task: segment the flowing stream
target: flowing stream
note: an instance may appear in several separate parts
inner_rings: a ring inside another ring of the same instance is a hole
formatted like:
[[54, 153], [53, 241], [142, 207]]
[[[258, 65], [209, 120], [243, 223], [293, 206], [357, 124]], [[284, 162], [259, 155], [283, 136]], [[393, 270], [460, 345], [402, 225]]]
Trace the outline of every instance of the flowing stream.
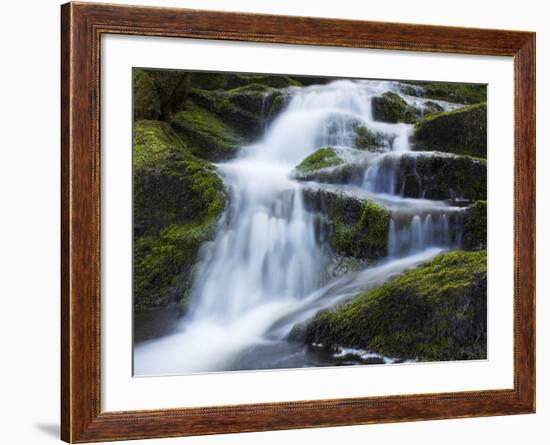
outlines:
[[[288, 90], [287, 106], [265, 129], [263, 137], [255, 144], [243, 147], [237, 159], [218, 165], [229, 194], [229, 203], [218, 225], [216, 238], [203, 248], [202, 260], [197, 271], [187, 313], [177, 324], [172, 334], [138, 343], [134, 351], [134, 370], [136, 375], [142, 375], [335, 365], [353, 363], [384, 363], [393, 359], [362, 351], [343, 351], [335, 355], [286, 340], [293, 327], [312, 318], [320, 309], [332, 307], [432, 258], [443, 250], [460, 246], [459, 221], [461, 210], [442, 201], [404, 198], [402, 190], [397, 189], [398, 160], [405, 154], [411, 155], [409, 141], [414, 126], [402, 123], [392, 124], [373, 121], [371, 99], [387, 91], [399, 93], [408, 103], [422, 110], [424, 100], [401, 94], [397, 82], [337, 80], [328, 84]], [[305, 209], [303, 189], [314, 187], [363, 196], [387, 208], [391, 215], [387, 258], [366, 265], [360, 270], [334, 277], [327, 273], [334, 258], [324, 236], [319, 215]], [[319, 148], [328, 146], [335, 147], [351, 162], [365, 162], [364, 174], [347, 184], [336, 185], [292, 180], [292, 171], [304, 158]], [[353, 148], [357, 124], [364, 125], [383, 138], [384, 152], [370, 153]], [[452, 109], [454, 105], [440, 102], [443, 109]]]

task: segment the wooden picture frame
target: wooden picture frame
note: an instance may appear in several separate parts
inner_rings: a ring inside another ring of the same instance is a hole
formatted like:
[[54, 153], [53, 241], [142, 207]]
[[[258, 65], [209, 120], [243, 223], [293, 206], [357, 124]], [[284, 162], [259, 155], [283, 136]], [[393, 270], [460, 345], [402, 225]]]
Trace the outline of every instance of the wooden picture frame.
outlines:
[[[84, 3], [67, 3], [61, 7], [61, 148], [61, 196], [62, 202], [61, 291], [61, 438], [70, 443], [300, 428], [528, 413], [535, 412], [535, 33], [526, 32], [295, 17]], [[324, 400], [125, 412], [102, 412], [100, 400], [100, 230], [100, 73], [101, 37], [105, 34], [118, 34], [259, 42], [485, 55], [510, 56], [514, 59], [515, 80], [514, 311], [514, 389]]]

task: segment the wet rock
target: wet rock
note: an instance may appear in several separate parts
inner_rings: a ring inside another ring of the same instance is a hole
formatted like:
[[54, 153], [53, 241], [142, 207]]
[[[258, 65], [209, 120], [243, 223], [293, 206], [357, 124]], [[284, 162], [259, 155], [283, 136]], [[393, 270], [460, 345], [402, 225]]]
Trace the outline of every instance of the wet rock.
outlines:
[[461, 108], [451, 112], [437, 113], [424, 117], [416, 124], [414, 135], [415, 149], [440, 151], [483, 158], [487, 158], [487, 107], [485, 103]]
[[442, 200], [458, 200], [462, 199], [473, 200], [487, 199], [487, 184], [486, 161], [482, 159], [476, 159], [465, 156], [429, 156], [403, 156], [400, 167], [401, 176], [398, 180], [397, 190], [402, 190], [403, 196], [408, 197]]
[[391, 92], [386, 92], [381, 96], [372, 98], [372, 104], [373, 116], [375, 120], [391, 123], [403, 122], [408, 123], [412, 123], [416, 121], [417, 117], [416, 110], [412, 107], [407, 105], [403, 98], [401, 98], [398, 94]]
[[133, 179], [134, 189], [134, 306], [140, 309], [166, 306], [183, 302], [190, 285], [192, 271], [201, 245], [213, 237], [216, 222], [224, 209], [225, 201], [224, 186], [214, 167], [208, 162], [194, 156], [166, 123], [154, 121], [139, 121], [135, 123], [133, 149], [134, 165]]
[[295, 169], [295, 173], [297, 176], [304, 175], [320, 170], [340, 165], [344, 163], [343, 159], [339, 155], [332, 147], [325, 147], [317, 150], [313, 153], [305, 158]]
[[478, 250], [487, 248], [487, 201], [477, 201], [468, 208], [465, 214], [462, 232], [462, 242], [463, 248], [470, 250]]
[[486, 85], [482, 84], [454, 83], [442, 82], [421, 82], [407, 81], [400, 84], [401, 91], [407, 95], [446, 101], [463, 104], [473, 104], [487, 101], [487, 89]]
[[322, 311], [307, 326], [303, 340], [310, 344], [322, 344], [330, 351], [345, 347], [362, 349], [388, 356], [423, 361], [486, 359], [487, 301], [487, 260], [485, 251], [473, 252], [455, 251], [439, 255], [433, 260], [401, 275], [361, 295], [333, 311]]
[[328, 230], [327, 237], [333, 251], [339, 255], [364, 259], [375, 259], [383, 257], [387, 254], [390, 215], [388, 211], [374, 202], [366, 200], [344, 193], [311, 188], [303, 190], [304, 205], [308, 210], [321, 213], [326, 219]]

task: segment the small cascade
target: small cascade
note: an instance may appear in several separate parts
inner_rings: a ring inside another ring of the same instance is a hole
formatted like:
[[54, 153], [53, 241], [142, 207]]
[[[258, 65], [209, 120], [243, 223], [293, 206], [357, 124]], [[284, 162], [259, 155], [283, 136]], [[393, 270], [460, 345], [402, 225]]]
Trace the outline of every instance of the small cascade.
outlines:
[[435, 211], [419, 212], [413, 214], [393, 212], [390, 222], [388, 249], [389, 256], [393, 258], [418, 252], [430, 247], [458, 248], [461, 244], [461, 234], [462, 210], [457, 208], [453, 208]]
[[[460, 209], [441, 202], [404, 197], [403, 161], [410, 162], [413, 181], [415, 168], [409, 142], [413, 129], [411, 124], [378, 122], [373, 120], [372, 99], [388, 91], [400, 92], [398, 82], [338, 80], [327, 84], [290, 89], [283, 111], [275, 117], [266, 119], [265, 133], [256, 143], [243, 147], [238, 158], [218, 166], [228, 191], [229, 203], [218, 225], [215, 239], [203, 247], [202, 260], [196, 271], [187, 314], [174, 335], [138, 345], [135, 350], [135, 370], [137, 374], [168, 373], [311, 366], [317, 363], [308, 358], [304, 348], [297, 350], [287, 342], [287, 337], [292, 326], [313, 316], [318, 309], [330, 307], [432, 258], [443, 250], [460, 246]], [[302, 193], [303, 184], [292, 178], [291, 171], [306, 157], [321, 147], [336, 147], [343, 152], [361, 152], [355, 147], [356, 129], [360, 124], [381, 138], [379, 153], [363, 153], [367, 159], [364, 175], [346, 185], [363, 191], [371, 199], [387, 208], [391, 215], [388, 258], [356, 273], [347, 274], [333, 281], [323, 273], [333, 257], [319, 222], [319, 215], [304, 205]], [[422, 100], [404, 96], [408, 102]], [[422, 197], [420, 189], [416, 198]]]

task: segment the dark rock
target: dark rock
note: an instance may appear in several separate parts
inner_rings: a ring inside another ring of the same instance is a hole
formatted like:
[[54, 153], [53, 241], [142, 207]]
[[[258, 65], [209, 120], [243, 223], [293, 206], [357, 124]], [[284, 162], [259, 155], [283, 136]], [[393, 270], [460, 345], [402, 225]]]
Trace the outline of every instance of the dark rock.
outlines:
[[403, 122], [407, 123], [411, 123], [415, 122], [417, 118], [415, 109], [407, 105], [405, 101], [398, 95], [392, 92], [386, 92], [381, 96], [372, 98], [372, 102], [373, 116], [375, 120], [391, 123]]
[[462, 244], [464, 249], [473, 250], [487, 249], [487, 201], [477, 201], [467, 209], [464, 219], [462, 233]]
[[328, 228], [328, 233], [327, 237], [333, 251], [339, 255], [364, 259], [377, 259], [385, 256], [387, 252], [387, 247], [390, 215], [388, 211], [372, 201], [362, 199], [348, 194], [320, 189], [304, 189], [303, 196], [306, 209], [320, 213], [325, 217]]
[[343, 347], [359, 348], [391, 357], [424, 361], [461, 360], [484, 359], [487, 355], [486, 341], [487, 329], [487, 260], [485, 251], [475, 252], [456, 251], [442, 254], [431, 261], [405, 273], [361, 295], [333, 311], [323, 311], [306, 327], [305, 342], [311, 344], [322, 344], [330, 351]]
[[225, 206], [224, 186], [215, 169], [209, 162], [194, 156], [170, 128], [168, 124], [154, 121], [137, 121], [134, 127], [134, 168], [133, 177], [134, 199], [133, 217], [134, 221], [134, 306], [139, 309], [166, 306], [184, 301], [190, 286], [192, 272], [202, 245], [213, 237], [216, 222]]
[[423, 118], [416, 124], [414, 133], [415, 149], [434, 150], [483, 158], [487, 157], [487, 107], [485, 103], [465, 107], [451, 112], [433, 114]]

